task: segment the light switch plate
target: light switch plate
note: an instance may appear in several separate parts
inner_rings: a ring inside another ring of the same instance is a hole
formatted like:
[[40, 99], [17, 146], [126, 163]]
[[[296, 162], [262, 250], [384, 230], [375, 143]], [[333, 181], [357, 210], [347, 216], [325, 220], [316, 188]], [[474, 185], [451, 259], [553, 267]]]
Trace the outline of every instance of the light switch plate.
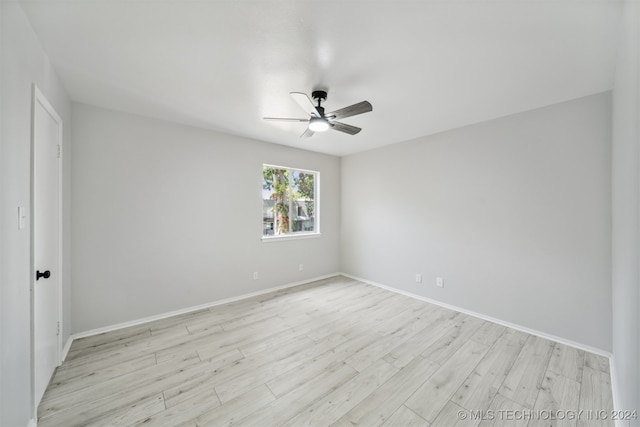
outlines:
[[26, 226], [26, 218], [27, 220], [26, 209], [23, 207], [18, 207], [18, 229], [21, 230], [25, 228]]

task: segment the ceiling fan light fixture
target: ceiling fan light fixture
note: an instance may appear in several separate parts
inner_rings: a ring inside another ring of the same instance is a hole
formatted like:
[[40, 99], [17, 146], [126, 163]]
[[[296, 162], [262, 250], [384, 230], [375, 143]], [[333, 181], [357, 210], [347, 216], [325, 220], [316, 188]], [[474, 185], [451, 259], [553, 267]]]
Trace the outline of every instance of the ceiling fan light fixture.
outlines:
[[312, 92], [312, 96], [317, 102], [316, 106], [306, 93], [296, 92], [289, 92], [293, 99], [310, 117], [309, 119], [289, 118], [264, 117], [265, 120], [283, 121], [290, 122], [303, 122], [308, 123], [307, 129], [301, 136], [301, 138], [311, 137], [317, 132], [324, 132], [329, 129], [345, 133], [351, 135], [355, 135], [361, 131], [361, 128], [336, 121], [334, 120], [353, 116], [372, 111], [372, 105], [367, 101], [363, 101], [325, 114], [325, 109], [321, 104], [327, 97], [327, 92], [318, 90]]
[[315, 117], [316, 118], [311, 118], [309, 124], [309, 129], [313, 131], [314, 132], [323, 132], [329, 129], [330, 126], [327, 120], [323, 118]]

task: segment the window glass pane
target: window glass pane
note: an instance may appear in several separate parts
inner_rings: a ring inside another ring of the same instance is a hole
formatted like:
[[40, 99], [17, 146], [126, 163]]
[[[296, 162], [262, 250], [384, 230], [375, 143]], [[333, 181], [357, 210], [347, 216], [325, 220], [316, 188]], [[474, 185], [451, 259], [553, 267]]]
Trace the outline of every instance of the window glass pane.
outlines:
[[263, 169], [263, 235], [266, 236], [288, 234], [290, 226], [289, 222], [290, 202], [289, 191], [290, 193], [289, 171], [285, 169], [281, 169], [265, 166]]
[[318, 234], [319, 226], [317, 221], [318, 203], [316, 193], [319, 182], [319, 173], [311, 171], [305, 171], [275, 166], [263, 165], [263, 186], [262, 190], [263, 208], [263, 237], [273, 237], [307, 233]]
[[311, 232], [315, 231], [315, 204], [314, 200], [315, 184], [315, 174], [293, 170], [292, 173], [292, 190], [291, 194], [292, 202], [291, 222], [292, 232]]

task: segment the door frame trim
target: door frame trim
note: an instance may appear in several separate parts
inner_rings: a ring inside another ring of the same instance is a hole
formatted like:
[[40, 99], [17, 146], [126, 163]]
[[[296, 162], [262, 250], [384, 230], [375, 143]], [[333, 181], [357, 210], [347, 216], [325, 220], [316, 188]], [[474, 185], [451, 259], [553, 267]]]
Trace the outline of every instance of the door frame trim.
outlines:
[[58, 125], [59, 156], [58, 162], [58, 255], [55, 268], [58, 273], [57, 292], [57, 321], [60, 327], [57, 339], [56, 354], [56, 366], [61, 365], [63, 321], [62, 317], [63, 263], [63, 185], [62, 166], [63, 152], [62, 148], [63, 140], [63, 121], [49, 102], [37, 85], [32, 83], [31, 124], [31, 133], [30, 184], [30, 293], [30, 348], [31, 388], [31, 402], [33, 419], [37, 421], [37, 409], [39, 402], [37, 402], [35, 384], [35, 312], [34, 307], [35, 267], [35, 234], [34, 230], [35, 216], [35, 142], [36, 108], [39, 103]]

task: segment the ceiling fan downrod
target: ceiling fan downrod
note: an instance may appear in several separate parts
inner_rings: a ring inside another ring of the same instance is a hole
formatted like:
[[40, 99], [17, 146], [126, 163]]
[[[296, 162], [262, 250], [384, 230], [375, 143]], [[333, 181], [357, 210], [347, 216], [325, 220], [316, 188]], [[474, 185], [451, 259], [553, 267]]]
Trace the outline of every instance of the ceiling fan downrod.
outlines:
[[320, 114], [321, 117], [325, 117], [324, 112], [324, 107], [321, 106], [321, 102], [325, 101], [327, 98], [327, 92], [325, 91], [320, 90], [316, 90], [312, 92], [312, 98], [316, 100], [317, 100], [317, 106], [316, 108]]

